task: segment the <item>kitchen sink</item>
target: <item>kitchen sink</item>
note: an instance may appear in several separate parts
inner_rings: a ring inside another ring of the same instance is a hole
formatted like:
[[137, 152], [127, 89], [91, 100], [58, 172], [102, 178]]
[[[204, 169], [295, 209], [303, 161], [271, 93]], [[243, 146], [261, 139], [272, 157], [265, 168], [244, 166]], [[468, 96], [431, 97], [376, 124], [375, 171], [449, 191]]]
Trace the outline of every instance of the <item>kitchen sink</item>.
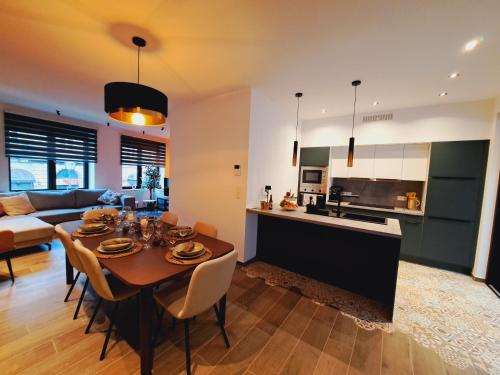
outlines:
[[387, 220], [386, 218], [367, 215], [352, 213], [342, 213], [341, 218], [359, 221], [368, 222], [385, 225], [387, 224]]

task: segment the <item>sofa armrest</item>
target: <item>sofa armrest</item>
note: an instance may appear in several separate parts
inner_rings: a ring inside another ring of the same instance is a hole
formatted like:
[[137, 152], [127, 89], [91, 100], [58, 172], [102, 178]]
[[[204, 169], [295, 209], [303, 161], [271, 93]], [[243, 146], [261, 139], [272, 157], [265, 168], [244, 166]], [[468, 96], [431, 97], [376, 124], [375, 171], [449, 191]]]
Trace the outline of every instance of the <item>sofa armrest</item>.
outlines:
[[134, 196], [126, 195], [122, 195], [120, 198], [122, 206], [122, 207], [127, 206], [128, 206], [132, 209], [135, 209], [135, 198]]

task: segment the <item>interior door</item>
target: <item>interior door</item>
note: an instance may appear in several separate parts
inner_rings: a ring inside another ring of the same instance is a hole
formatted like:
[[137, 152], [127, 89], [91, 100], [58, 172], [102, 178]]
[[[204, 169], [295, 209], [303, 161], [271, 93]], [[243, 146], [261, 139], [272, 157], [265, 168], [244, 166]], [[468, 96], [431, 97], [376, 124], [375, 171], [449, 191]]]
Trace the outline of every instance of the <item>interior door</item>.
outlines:
[[500, 211], [500, 185], [497, 194], [497, 195], [494, 224], [491, 243], [487, 275], [486, 280], [487, 285], [500, 297]]

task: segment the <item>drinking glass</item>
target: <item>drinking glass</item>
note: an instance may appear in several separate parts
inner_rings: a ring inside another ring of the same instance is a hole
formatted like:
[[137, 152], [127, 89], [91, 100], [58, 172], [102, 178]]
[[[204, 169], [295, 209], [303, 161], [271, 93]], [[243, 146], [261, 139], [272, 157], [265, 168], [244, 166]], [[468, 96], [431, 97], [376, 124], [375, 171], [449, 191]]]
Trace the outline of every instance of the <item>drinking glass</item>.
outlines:
[[148, 225], [146, 227], [142, 228], [141, 229], [142, 234], [142, 238], [144, 242], [144, 248], [147, 249], [151, 248], [149, 241], [153, 235], [154, 231], [154, 229], [152, 226]]

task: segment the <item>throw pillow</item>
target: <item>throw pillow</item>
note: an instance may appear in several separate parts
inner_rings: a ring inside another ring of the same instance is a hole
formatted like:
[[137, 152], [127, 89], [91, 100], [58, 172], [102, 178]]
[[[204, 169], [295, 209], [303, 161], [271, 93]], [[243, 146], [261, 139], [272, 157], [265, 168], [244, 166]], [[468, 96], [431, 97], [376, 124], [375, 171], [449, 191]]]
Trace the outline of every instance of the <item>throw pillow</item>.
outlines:
[[113, 192], [113, 191], [109, 189], [101, 195], [97, 200], [102, 203], [104, 204], [111, 205], [117, 204], [119, 202], [120, 198], [123, 194], [115, 192]]
[[2, 205], [3, 209], [7, 215], [12, 216], [21, 215], [25, 215], [36, 211], [32, 205], [26, 193], [22, 193], [15, 196], [9, 197], [5, 197], [0, 199], [0, 204]]

